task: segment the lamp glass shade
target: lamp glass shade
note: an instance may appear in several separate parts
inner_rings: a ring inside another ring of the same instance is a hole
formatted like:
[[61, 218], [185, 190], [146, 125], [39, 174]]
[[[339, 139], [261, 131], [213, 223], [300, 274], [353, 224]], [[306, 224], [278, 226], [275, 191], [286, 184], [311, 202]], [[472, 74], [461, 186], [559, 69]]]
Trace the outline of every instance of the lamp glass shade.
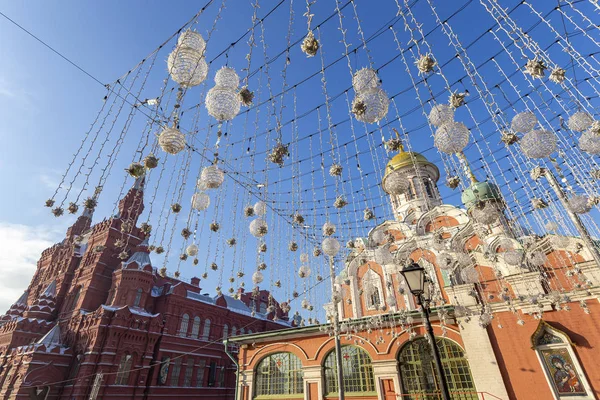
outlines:
[[413, 295], [418, 296], [424, 293], [425, 278], [424, 269], [419, 265], [414, 263], [409, 266], [403, 269], [401, 273], [405, 279], [407, 285], [410, 291]]

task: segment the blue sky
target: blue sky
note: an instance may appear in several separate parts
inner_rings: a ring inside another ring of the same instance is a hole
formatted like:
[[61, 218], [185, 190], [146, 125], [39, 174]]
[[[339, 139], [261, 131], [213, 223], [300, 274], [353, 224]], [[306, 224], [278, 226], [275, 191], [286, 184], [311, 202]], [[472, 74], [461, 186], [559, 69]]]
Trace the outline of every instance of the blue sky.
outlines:
[[[40, 250], [59, 239], [74, 217], [54, 218], [42, 204], [51, 196], [73, 154], [102, 105], [106, 89], [6, 20], [0, 17], [0, 117], [3, 123], [0, 157], [0, 183], [6, 194], [0, 198], [0, 238], [6, 251], [0, 253], [0, 268], [10, 276], [0, 294], [0, 309], [5, 309], [28, 283]], [[339, 146], [322, 158], [327, 167], [333, 158], [345, 164], [344, 182], [336, 188], [334, 180], [318, 171], [321, 158], [311, 156], [330, 148], [325, 107], [320, 109], [322, 135], [309, 136], [319, 128], [319, 112], [310, 111], [324, 100], [320, 77], [320, 56], [307, 60], [296, 45], [289, 54], [290, 62], [286, 68], [283, 55], [269, 65], [273, 93], [279, 93], [282, 86], [281, 71], [286, 70], [288, 84], [307, 80], [283, 98], [284, 110], [275, 104], [283, 122], [294, 119], [293, 92], [297, 95], [296, 115], [308, 115], [281, 129], [284, 143], [294, 142], [290, 163], [279, 169], [265, 163], [263, 152], [274, 144], [275, 134], [256, 134], [274, 126], [278, 117], [269, 114], [268, 104], [240, 116], [228, 126], [221, 153], [232, 167], [259, 182], [272, 182], [267, 191], [274, 207], [287, 217], [296, 210], [311, 216], [309, 234], [318, 236], [321, 224], [328, 218], [341, 225], [339, 240], [365, 235], [372, 226], [391, 216], [386, 197], [376, 184], [388, 156], [381, 146], [382, 137], [390, 138], [392, 126], [400, 129], [391, 106], [387, 122], [381, 130], [344, 121], [348, 114], [344, 91], [352, 85], [346, 59], [335, 63], [325, 71], [328, 96], [340, 95], [330, 102], [331, 121], [340, 124], [331, 130]], [[109, 84], [125, 73], [170, 36], [197, 12], [201, 2], [111, 2], [95, 3], [71, 1], [54, 2], [5, 3], [0, 10], [100, 80]], [[216, 260], [228, 270], [211, 275], [205, 287], [210, 293], [217, 284], [227, 287], [227, 275], [243, 268], [248, 278], [255, 268], [254, 239], [247, 232], [247, 221], [240, 214], [243, 207], [255, 200], [229, 179], [218, 195], [211, 193], [214, 207], [199, 217], [199, 229], [214, 219], [227, 226], [217, 239], [205, 230], [199, 241], [203, 264]], [[432, 136], [401, 58], [388, 62], [398, 51], [389, 30], [367, 44], [374, 66], [379, 67], [384, 90], [395, 97], [411, 146], [438, 163], [441, 155], [432, 148]], [[519, 197], [523, 179], [497, 137], [485, 137], [497, 131], [481, 101], [472, 100], [470, 108], [480, 125], [477, 130], [467, 110], [460, 109], [455, 116], [472, 129], [472, 141], [467, 153], [480, 179], [491, 178], [504, 187], [506, 197]], [[275, 297], [288, 298], [292, 290], [302, 291], [304, 283], [297, 280], [298, 255], [285, 252], [289, 240], [298, 240], [305, 252], [313, 246], [302, 241], [282, 219], [270, 214], [268, 220], [273, 230], [268, 243], [273, 250], [265, 261], [272, 267], [267, 273], [270, 283], [278, 279], [286, 283]], [[473, 41], [494, 24], [478, 1], [435, 1], [442, 20], [456, 13], [449, 21], [465, 46]], [[251, 26], [252, 9], [247, 0], [229, 0], [207, 49], [207, 58], [212, 59]], [[124, 181], [126, 189], [131, 184], [120, 171], [131, 162], [135, 143], [146, 124], [144, 116], [138, 113], [101, 199], [95, 219], [109, 216]], [[427, 38], [436, 59], [444, 63], [443, 72], [456, 91], [468, 90], [476, 98], [476, 90], [469, 82], [445, 35], [438, 28]], [[205, 90], [213, 86], [214, 72], [227, 62], [243, 77], [248, 49], [246, 38], [213, 62], [206, 83], [188, 91], [183, 108], [202, 102]], [[373, 7], [371, 2], [355, 2], [364, 34], [368, 39], [394, 19], [397, 9], [395, 0], [384, 0]], [[502, 49], [488, 33], [469, 47], [469, 55], [490, 86], [503, 81], [497, 66], [488, 59]], [[286, 48], [290, 3], [286, 0], [265, 22], [268, 58]], [[320, 30], [325, 66], [337, 59], [343, 52], [338, 17], [334, 16]], [[157, 96], [166, 74], [165, 58], [173, 46], [172, 40], [159, 54], [140, 98]], [[211, 155], [216, 131], [202, 106], [198, 108], [199, 132], [190, 142], [197, 146], [208, 143], [207, 154]], [[510, 85], [503, 83], [495, 94], [498, 105], [506, 107], [507, 120], [524, 107]], [[426, 33], [437, 25], [426, 0], [417, 1], [413, 11]], [[345, 7], [343, 21], [352, 48], [361, 44], [351, 5]], [[304, 2], [294, 0], [293, 42], [305, 33]], [[194, 155], [182, 202], [187, 207], [197, 172], [206, 163]], [[221, 2], [215, 0], [195, 26], [206, 37]], [[268, 98], [264, 70], [251, 77], [249, 86], [258, 92], [255, 104]], [[335, 1], [318, 1], [313, 9], [316, 24], [334, 12]], [[344, 213], [335, 213], [329, 204], [340, 191], [353, 200]], [[523, 6], [512, 15], [524, 29], [539, 21]], [[543, 48], [553, 42], [547, 27], [540, 23], [531, 33]], [[352, 70], [370, 65], [368, 55], [360, 48], [349, 59]], [[443, 81], [438, 74], [430, 79], [436, 101], [446, 102]], [[265, 62], [258, 28], [252, 66], [253, 71]], [[564, 66], [571, 62], [557, 45], [548, 49], [554, 61]], [[581, 35], [572, 39], [582, 53], [595, 51], [591, 41]], [[507, 75], [517, 70], [509, 56], [502, 54], [495, 56]], [[365, 205], [374, 208], [379, 220], [366, 223], [359, 219]], [[403, 47], [410, 41], [401, 19], [393, 26]], [[182, 265], [182, 276], [189, 277], [203, 273], [206, 266], [193, 268], [189, 262]], [[460, 205], [459, 195], [439, 183], [447, 202]], [[241, 246], [235, 252], [221, 243], [230, 236], [237, 236]], [[279, 0], [260, 1], [259, 17], [278, 4]], [[168, 236], [173, 223], [178, 231], [185, 226], [182, 215], [179, 221], [170, 220], [162, 227]], [[510, 79], [524, 92], [531, 90], [520, 74]], [[554, 7], [540, 0], [531, 3], [544, 14]], [[327, 299], [323, 290], [309, 295], [315, 305]], [[541, 216], [527, 223], [534, 229], [548, 216]], [[169, 268], [179, 263], [174, 249], [168, 261]], [[192, 109], [183, 124], [185, 129], [192, 129]], [[548, 119], [556, 116], [556, 105], [549, 104]], [[121, 116], [112, 135], [119, 133], [125, 121]], [[561, 29], [561, 22], [555, 12], [551, 23]], [[429, 100], [427, 88], [420, 84], [420, 95]], [[412, 56], [408, 51], [407, 58], [416, 79]], [[551, 93], [538, 88], [544, 99], [551, 99]], [[525, 198], [515, 214], [528, 207]], [[158, 199], [169, 189], [160, 185]], [[179, 237], [175, 234], [174, 247], [181, 248]], [[317, 261], [312, 271], [325, 271]], [[353, 154], [360, 151], [358, 170]], [[518, 2], [502, 1], [510, 9]], [[515, 52], [519, 65], [526, 61]], [[159, 268], [163, 259], [153, 256]], [[578, 3], [582, 10], [590, 12], [585, 4]], [[256, 151], [244, 151], [256, 143]], [[157, 202], [155, 210], [166, 208]], [[83, 184], [75, 182], [75, 191]]]

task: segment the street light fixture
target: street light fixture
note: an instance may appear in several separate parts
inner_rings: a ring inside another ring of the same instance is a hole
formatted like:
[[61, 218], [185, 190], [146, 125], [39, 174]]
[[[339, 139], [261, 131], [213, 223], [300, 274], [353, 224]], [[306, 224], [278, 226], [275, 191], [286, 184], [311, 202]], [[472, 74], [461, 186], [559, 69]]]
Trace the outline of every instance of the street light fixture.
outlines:
[[430, 283], [425, 274], [425, 269], [418, 264], [413, 262], [411, 265], [405, 268], [400, 272], [403, 276], [411, 293], [416, 299], [421, 308], [425, 324], [427, 336], [431, 345], [434, 361], [436, 365], [436, 370], [441, 388], [442, 400], [451, 400], [438, 348], [430, 321], [430, 309], [429, 305], [431, 300], [430, 295]]

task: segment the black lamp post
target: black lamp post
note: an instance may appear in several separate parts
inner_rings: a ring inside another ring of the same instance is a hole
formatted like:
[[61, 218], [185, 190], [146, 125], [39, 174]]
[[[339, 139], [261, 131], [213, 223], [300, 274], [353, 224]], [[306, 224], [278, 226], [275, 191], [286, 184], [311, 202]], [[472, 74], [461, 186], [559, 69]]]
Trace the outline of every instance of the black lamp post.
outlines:
[[430, 321], [430, 310], [429, 306], [430, 300], [430, 287], [429, 282], [426, 278], [424, 268], [416, 263], [412, 264], [400, 271], [404, 278], [412, 295], [417, 299], [417, 303], [421, 306], [428, 338], [431, 344], [434, 361], [435, 361], [438, 378], [441, 388], [442, 399], [447, 400], [451, 399], [448, 389], [446, 380], [438, 348]]

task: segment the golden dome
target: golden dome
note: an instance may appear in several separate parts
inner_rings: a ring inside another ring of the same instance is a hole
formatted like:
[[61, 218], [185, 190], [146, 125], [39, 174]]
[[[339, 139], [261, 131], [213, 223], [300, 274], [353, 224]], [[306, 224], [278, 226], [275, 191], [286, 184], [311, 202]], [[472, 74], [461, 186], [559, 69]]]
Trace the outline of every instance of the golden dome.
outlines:
[[387, 175], [393, 171], [409, 166], [413, 166], [414, 163], [421, 164], [429, 164], [434, 165], [428, 161], [426, 157], [419, 153], [415, 152], [411, 152], [401, 151], [390, 160], [386, 166], [385, 175]]

